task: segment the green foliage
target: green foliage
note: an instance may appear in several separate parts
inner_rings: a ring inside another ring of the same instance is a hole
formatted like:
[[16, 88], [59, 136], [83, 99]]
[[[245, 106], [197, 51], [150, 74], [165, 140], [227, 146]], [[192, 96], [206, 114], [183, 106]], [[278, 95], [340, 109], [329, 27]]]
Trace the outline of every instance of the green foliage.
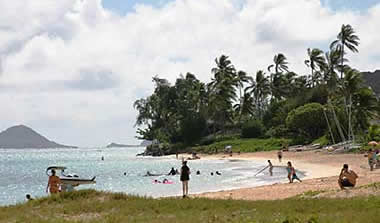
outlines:
[[367, 140], [370, 141], [379, 141], [380, 143], [380, 125], [373, 125], [369, 127], [367, 135]]
[[281, 138], [270, 138], [268, 139], [234, 139], [215, 142], [209, 145], [193, 147], [192, 149], [199, 152], [210, 153], [214, 153], [216, 148], [220, 152], [224, 150], [225, 147], [229, 145], [232, 146], [232, 152], [247, 152], [268, 151], [281, 149], [285, 145], [289, 145], [292, 140]]
[[272, 138], [277, 138], [286, 136], [290, 135], [288, 133], [289, 131], [284, 124], [280, 124], [280, 125], [272, 127], [268, 130], [266, 131], [265, 136], [265, 137]]
[[295, 139], [302, 141], [310, 141], [317, 138], [321, 136], [325, 133], [327, 125], [325, 119], [323, 115], [323, 105], [316, 103], [310, 103], [293, 110], [289, 113], [287, 118], [286, 123], [289, 129], [294, 132]]
[[192, 145], [198, 142], [202, 137], [205, 133], [207, 129], [206, 121], [200, 116], [196, 114], [192, 115], [190, 115], [183, 120], [181, 124], [181, 132], [183, 139], [184, 144]]
[[[336, 40], [331, 45], [328, 53], [316, 48], [308, 48], [305, 64], [311, 70], [303, 74], [296, 74], [290, 70], [287, 58], [282, 52], [274, 55], [273, 62], [268, 68], [268, 74], [261, 70], [257, 71], [253, 77], [248, 72], [236, 69], [228, 56], [222, 55], [215, 59], [215, 66], [211, 69], [212, 77], [210, 83], [203, 83], [193, 74], [180, 75], [172, 86], [167, 80], [156, 77], [152, 78], [155, 86], [154, 91], [150, 96], [137, 100], [134, 105], [138, 112], [136, 125], [145, 129], [138, 128], [137, 132], [140, 139], [158, 139], [161, 143], [193, 145], [197, 144], [208, 145], [218, 141], [218, 137], [243, 130], [242, 137], [258, 137], [264, 135], [262, 128], [254, 123], [251, 129], [249, 121], [254, 119], [259, 120], [265, 125], [265, 137], [278, 137], [293, 138], [292, 143], [309, 143], [325, 134], [330, 142], [338, 142], [353, 139], [365, 134], [371, 119], [380, 117], [380, 103], [371, 89], [363, 86], [360, 72], [350, 67], [345, 56], [349, 51], [358, 52], [359, 39], [351, 25], [345, 24], [341, 28]], [[307, 105], [312, 103], [320, 104], [319, 108]], [[325, 113], [321, 112], [321, 104], [325, 109]], [[330, 127], [327, 134], [327, 122]]]
[[376, 196], [368, 197], [359, 197], [343, 199], [332, 199], [324, 198], [312, 199], [307, 197], [314, 196], [319, 192], [307, 192], [305, 198], [295, 198], [271, 201], [218, 200], [214, 199], [196, 198], [192, 199], [166, 198], [156, 199], [133, 196], [120, 193], [97, 192], [91, 189], [84, 192], [80, 191], [70, 192], [70, 194], [52, 196], [16, 205], [5, 207], [0, 207], [0, 222], [26, 222], [30, 223], [51, 222], [65, 223], [70, 222], [100, 222], [112, 222], [116, 223], [129, 222], [151, 222], [155, 223], [172, 222], [190, 223], [195, 222], [218, 222], [222, 223], [233, 222], [310, 222], [331, 222], [344, 223], [355, 222], [360, 223], [377, 222], [380, 217], [379, 211], [380, 197]]
[[251, 120], [243, 124], [242, 131], [242, 138], [258, 138], [262, 136], [264, 132], [264, 126], [261, 121], [257, 120]]
[[313, 141], [312, 144], [320, 144], [321, 146], [325, 146], [329, 144], [330, 144], [329, 138], [325, 135], [324, 135], [319, 138]]

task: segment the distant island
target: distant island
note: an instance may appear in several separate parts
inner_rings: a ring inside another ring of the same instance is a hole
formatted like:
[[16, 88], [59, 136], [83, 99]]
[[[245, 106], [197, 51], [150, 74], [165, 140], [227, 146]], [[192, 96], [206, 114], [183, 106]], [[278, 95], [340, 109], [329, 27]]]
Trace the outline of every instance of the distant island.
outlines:
[[107, 148], [120, 148], [135, 147], [145, 147], [151, 144], [151, 141], [145, 140], [144, 141], [139, 144], [141, 145], [129, 145], [114, 143], [110, 143], [110, 144], [105, 147]]
[[4, 131], [0, 133], [0, 148], [12, 148], [16, 149], [31, 148], [78, 148], [74, 146], [70, 146], [59, 144], [53, 141], [49, 140], [32, 129], [24, 125], [18, 125], [9, 128]]

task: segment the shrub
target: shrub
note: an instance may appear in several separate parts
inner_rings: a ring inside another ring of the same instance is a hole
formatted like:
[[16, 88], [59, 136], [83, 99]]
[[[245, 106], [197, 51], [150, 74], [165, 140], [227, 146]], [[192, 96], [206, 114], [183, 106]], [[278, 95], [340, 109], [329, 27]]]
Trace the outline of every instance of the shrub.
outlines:
[[262, 123], [260, 121], [256, 120], [251, 120], [249, 121], [243, 125], [242, 130], [242, 138], [257, 138], [262, 136], [264, 132], [264, 127]]
[[201, 138], [204, 134], [206, 130], [207, 127], [206, 122], [204, 118], [198, 115], [191, 115], [182, 121], [181, 126], [181, 131], [184, 142], [188, 145], [193, 145], [199, 142]]
[[304, 138], [305, 141], [310, 141], [318, 138], [324, 135], [327, 126], [326, 121], [323, 115], [323, 105], [316, 103], [310, 103], [299, 107], [291, 111], [288, 115], [286, 122], [287, 127], [293, 132], [296, 137], [294, 138]]
[[266, 131], [265, 136], [266, 137], [271, 138], [275, 138], [284, 137], [288, 136], [288, 130], [285, 125], [277, 125], [279, 126], [272, 127], [268, 130]]
[[370, 141], [380, 141], [380, 125], [373, 125], [369, 127], [367, 136], [367, 140]]

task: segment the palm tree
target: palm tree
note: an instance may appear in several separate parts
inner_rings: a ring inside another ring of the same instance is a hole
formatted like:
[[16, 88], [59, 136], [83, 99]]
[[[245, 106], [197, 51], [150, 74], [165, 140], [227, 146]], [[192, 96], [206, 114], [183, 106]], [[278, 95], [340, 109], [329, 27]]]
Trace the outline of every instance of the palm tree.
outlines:
[[[337, 39], [332, 42], [330, 46], [331, 49], [335, 49], [339, 51], [340, 51], [341, 59], [341, 67], [343, 68], [344, 64], [344, 60], [345, 48], [346, 47], [351, 51], [357, 54], [358, 50], [356, 47], [358, 47], [360, 39], [359, 38], [355, 33], [354, 29], [349, 24], [345, 25], [343, 24], [341, 28], [341, 30], [337, 37]], [[343, 69], [341, 69], [341, 77], [339, 78], [343, 78]]]
[[268, 67], [268, 68], [269, 73], [274, 66], [274, 69], [275, 73], [279, 73], [284, 71], [288, 71], [288, 65], [287, 58], [283, 55], [285, 54], [280, 53], [276, 55], [275, 54], [273, 61], [275, 63], [269, 66]]
[[242, 116], [246, 116], [248, 115], [253, 116], [254, 114], [254, 112], [255, 106], [253, 97], [247, 92], [245, 92], [243, 97], [242, 98], [241, 103], [237, 104], [234, 105], [234, 109], [239, 113], [239, 124], [242, 124], [240, 123]]
[[242, 71], [238, 71], [237, 74], [236, 79], [237, 85], [239, 89], [239, 96], [241, 99], [242, 95], [242, 90], [244, 87], [244, 83], [248, 83], [251, 78], [251, 77], [248, 76], [246, 72]]
[[252, 78], [250, 84], [245, 90], [247, 93], [248, 91], [250, 95], [253, 95], [255, 107], [257, 108], [258, 114], [259, 117], [262, 118], [262, 116], [264, 108], [264, 103], [266, 99], [270, 93], [271, 90], [270, 85], [271, 87], [270, 82], [266, 76], [265, 78], [265, 73], [261, 70], [256, 73], [256, 77], [254, 81]]
[[[276, 87], [274, 82], [279, 83], [280, 81], [281, 76], [282, 72], [286, 71], [287, 73], [288, 69], [288, 64], [287, 59], [284, 54], [280, 53], [276, 55], [275, 55], [273, 59], [273, 62], [275, 62], [267, 67], [268, 71], [272, 73], [270, 74], [271, 94], [271, 100], [275, 97], [276, 91]], [[272, 68], [274, 68], [274, 73], [271, 72]]]
[[[239, 103], [240, 105], [244, 105], [244, 101], [247, 101], [246, 96], [245, 94], [243, 98], [242, 96], [242, 89], [244, 88], [244, 84], [248, 82], [252, 78], [248, 76], [247, 77], [247, 73], [243, 71], [238, 71], [236, 76], [235, 79], [237, 86], [239, 90]], [[241, 117], [243, 114], [242, 109], [245, 107], [241, 106], [237, 106], [241, 109], [237, 111], [238, 113], [239, 118], [238, 121], [240, 125]]]
[[[338, 70], [340, 66], [342, 57], [341, 59], [340, 51], [338, 50], [333, 49], [329, 52], [326, 52], [325, 55], [326, 65], [323, 70], [324, 75], [323, 77], [324, 81], [328, 84], [329, 90], [334, 91], [337, 85], [338, 80], [338, 76], [336, 70]], [[348, 60], [344, 59], [342, 60], [345, 62]]]
[[232, 104], [236, 97], [236, 93], [235, 89], [238, 85], [236, 80], [236, 72], [234, 67], [231, 62], [228, 58], [228, 56], [223, 55], [220, 57], [215, 59], [216, 67], [210, 71], [215, 75], [211, 82], [207, 85], [209, 94], [210, 111], [212, 114], [215, 123], [219, 124], [223, 131], [226, 122], [232, 122]]
[[311, 68], [311, 77], [312, 87], [314, 87], [315, 77], [314, 71], [318, 68], [320, 69], [318, 70], [323, 70], [326, 66], [326, 62], [324, 57], [323, 56], [323, 51], [319, 49], [316, 48], [312, 49], [308, 48], [307, 50], [308, 58], [305, 62], [306, 66]]
[[352, 112], [353, 102], [352, 98], [355, 93], [358, 92], [361, 87], [362, 80], [360, 72], [354, 69], [348, 68], [347, 67], [344, 71], [345, 75], [341, 85], [338, 87], [339, 91], [343, 97], [344, 101], [345, 109], [347, 114], [348, 120], [348, 125], [347, 130], [348, 134], [348, 140], [353, 139], [354, 135], [354, 133], [352, 127]]

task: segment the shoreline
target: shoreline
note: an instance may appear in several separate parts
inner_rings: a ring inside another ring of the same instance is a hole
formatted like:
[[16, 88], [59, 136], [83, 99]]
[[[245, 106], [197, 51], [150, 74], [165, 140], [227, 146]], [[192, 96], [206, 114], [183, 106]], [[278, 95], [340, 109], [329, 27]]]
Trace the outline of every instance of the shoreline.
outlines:
[[[200, 158], [204, 160], [244, 160], [266, 163], [269, 158], [275, 166], [285, 166], [287, 161], [291, 161], [293, 165], [297, 170], [306, 173], [302, 179], [303, 183], [297, 182], [291, 184], [282, 182], [266, 185], [241, 187], [237, 189], [232, 189], [194, 194], [189, 195], [192, 197], [198, 197], [216, 199], [262, 200], [274, 200], [290, 198], [311, 191], [319, 191], [329, 197], [349, 197], [359, 195], [371, 195], [370, 191], [361, 189], [361, 186], [368, 185], [376, 182], [380, 182], [380, 169], [375, 169], [375, 171], [369, 171], [367, 160], [363, 154], [328, 154], [328, 152], [323, 150], [313, 150], [315, 151], [293, 152], [284, 152], [282, 161], [280, 164], [277, 158], [277, 151], [248, 153], [235, 154], [231, 157], [227, 154], [219, 154], [213, 155], [199, 154]], [[359, 176], [356, 187], [349, 193], [341, 191], [337, 183], [339, 173], [344, 163], [347, 163], [351, 169], [355, 171]], [[188, 155], [180, 154], [180, 157], [188, 157]], [[284, 181], [287, 181], [287, 176], [284, 174]]]

